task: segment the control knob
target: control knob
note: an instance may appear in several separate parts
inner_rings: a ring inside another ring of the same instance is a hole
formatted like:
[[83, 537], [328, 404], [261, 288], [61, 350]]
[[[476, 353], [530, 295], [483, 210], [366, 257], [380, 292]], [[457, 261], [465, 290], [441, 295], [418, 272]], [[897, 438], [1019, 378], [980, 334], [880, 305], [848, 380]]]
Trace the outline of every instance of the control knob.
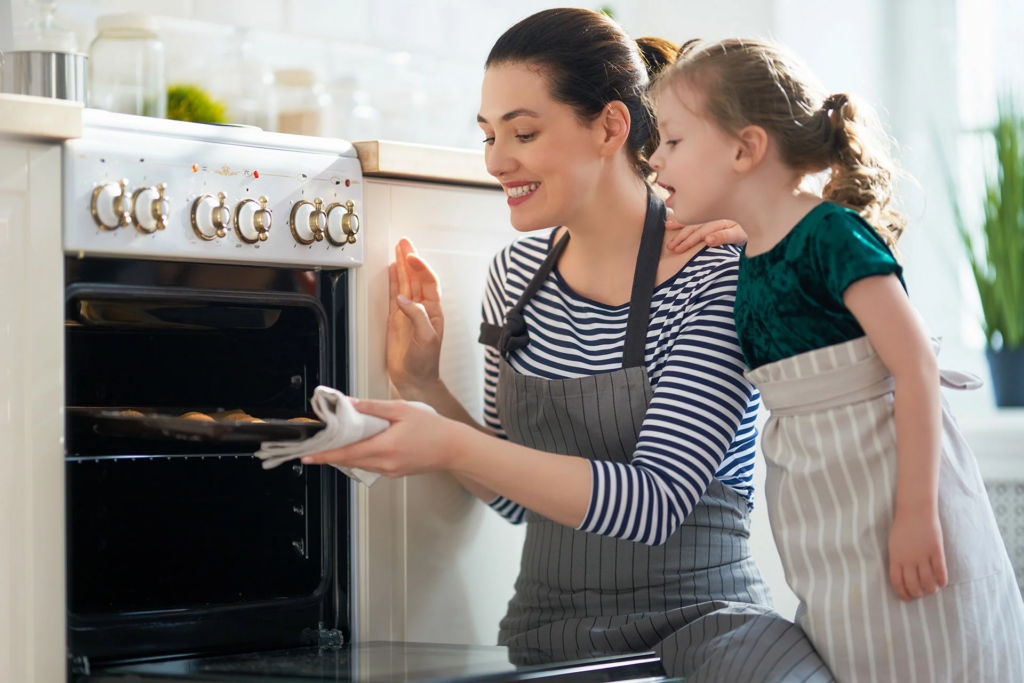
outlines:
[[335, 246], [343, 246], [347, 244], [355, 244], [360, 227], [360, 218], [354, 211], [354, 204], [353, 200], [347, 200], [344, 204], [336, 203], [329, 206], [327, 210], [327, 223], [325, 235], [329, 243]]
[[231, 212], [226, 203], [227, 195], [221, 191], [216, 198], [208, 194], [201, 195], [193, 203], [191, 213], [191, 220], [192, 226], [197, 236], [204, 240], [209, 241], [225, 236], [231, 221]]
[[132, 214], [138, 230], [143, 233], [150, 234], [158, 230], [164, 230], [167, 226], [170, 203], [165, 194], [167, 186], [164, 182], [154, 186], [141, 187], [133, 194], [132, 201], [133, 207]]
[[249, 244], [254, 244], [261, 241], [266, 241], [272, 224], [272, 213], [267, 207], [269, 199], [265, 196], [261, 196], [258, 202], [251, 198], [244, 199], [237, 206], [235, 211], [234, 222], [235, 231], [240, 240]]
[[293, 236], [298, 243], [306, 245], [311, 244], [315, 241], [322, 241], [324, 237], [324, 231], [327, 221], [326, 213], [323, 209], [323, 202], [321, 198], [316, 198], [313, 203], [307, 200], [299, 201], [293, 206], [289, 222]]
[[132, 220], [129, 199], [126, 187], [128, 180], [123, 179], [117, 183], [109, 182], [99, 185], [93, 192], [91, 204], [91, 212], [95, 221], [100, 228], [106, 230], [113, 230], [131, 225]]

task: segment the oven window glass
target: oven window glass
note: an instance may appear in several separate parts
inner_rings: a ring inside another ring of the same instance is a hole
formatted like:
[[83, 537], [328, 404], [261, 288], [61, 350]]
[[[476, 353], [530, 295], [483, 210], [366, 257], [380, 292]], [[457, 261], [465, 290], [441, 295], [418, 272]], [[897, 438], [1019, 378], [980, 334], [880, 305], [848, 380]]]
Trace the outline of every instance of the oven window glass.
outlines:
[[[67, 450], [68, 605], [71, 613], [78, 616], [206, 608], [301, 598], [326, 591], [324, 482], [320, 470], [291, 463], [266, 471], [252, 453], [258, 445], [104, 434], [87, 421], [68, 419]], [[228, 300], [189, 298], [97, 295], [85, 293], [68, 301], [66, 328], [67, 407], [137, 409], [179, 416], [181, 411], [242, 410], [255, 417], [276, 411], [309, 411], [308, 399], [325, 374], [325, 333], [322, 312], [307, 301]]]

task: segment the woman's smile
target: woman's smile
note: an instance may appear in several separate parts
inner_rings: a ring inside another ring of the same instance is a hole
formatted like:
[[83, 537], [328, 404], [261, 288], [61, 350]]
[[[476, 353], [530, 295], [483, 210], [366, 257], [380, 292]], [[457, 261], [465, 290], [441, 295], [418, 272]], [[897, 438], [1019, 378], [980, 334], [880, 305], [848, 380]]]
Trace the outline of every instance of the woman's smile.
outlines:
[[512, 181], [503, 183], [504, 189], [508, 198], [507, 200], [509, 207], [514, 207], [522, 204], [530, 199], [534, 195], [541, 185], [541, 182], [527, 181]]

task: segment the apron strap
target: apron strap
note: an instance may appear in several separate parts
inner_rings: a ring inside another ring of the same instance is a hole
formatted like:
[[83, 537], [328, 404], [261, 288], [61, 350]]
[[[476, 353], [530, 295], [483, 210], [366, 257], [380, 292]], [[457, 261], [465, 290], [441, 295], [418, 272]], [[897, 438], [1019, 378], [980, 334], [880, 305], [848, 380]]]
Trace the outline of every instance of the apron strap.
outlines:
[[479, 343], [494, 347], [503, 355], [524, 347], [529, 343], [529, 337], [522, 311], [535, 294], [540, 290], [554, 268], [570, 239], [570, 233], [566, 231], [549, 253], [514, 306], [506, 315], [505, 325], [499, 326], [483, 322], [480, 329]]
[[[666, 210], [663, 202], [653, 194], [649, 193], [648, 204], [634, 276], [623, 353], [623, 368], [645, 367], [646, 341], [652, 300], [661, 253], [665, 228]], [[514, 306], [507, 314], [503, 327], [482, 322], [478, 342], [494, 347], [504, 356], [529, 344], [529, 335], [522, 311], [535, 294], [540, 290], [555, 267], [570, 238], [570, 233], [566, 231], [549, 253]]]
[[664, 203], [652, 193], [648, 193], [648, 206], [633, 280], [623, 353], [623, 368], [645, 367], [646, 343], [652, 300], [663, 243], [667, 215]]

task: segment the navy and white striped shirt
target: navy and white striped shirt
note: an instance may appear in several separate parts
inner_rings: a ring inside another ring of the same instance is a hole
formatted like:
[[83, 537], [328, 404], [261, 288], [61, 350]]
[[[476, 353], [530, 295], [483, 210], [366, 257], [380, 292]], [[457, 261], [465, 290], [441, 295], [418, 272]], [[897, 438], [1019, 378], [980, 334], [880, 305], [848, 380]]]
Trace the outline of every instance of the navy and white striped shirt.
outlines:
[[[759, 395], [743, 376], [745, 366], [734, 327], [733, 310], [738, 271], [738, 250], [732, 247], [718, 247], [701, 250], [684, 268], [654, 290], [646, 347], [646, 367], [654, 394], [641, 428], [636, 451], [630, 464], [592, 461], [593, 487], [588, 510], [580, 530], [655, 545], [665, 543], [698, 503], [713, 476], [751, 501], [756, 435], [755, 423]], [[518, 373], [552, 379], [564, 379], [620, 370], [629, 305], [609, 306], [582, 297], [571, 290], [556, 268], [523, 311], [530, 335], [529, 345], [510, 354], [509, 363]], [[483, 321], [500, 326], [553, 246], [554, 230], [518, 239], [498, 254], [491, 264], [483, 308]], [[492, 347], [485, 348], [485, 420], [499, 437], [507, 438], [498, 419], [495, 400], [499, 355]], [[490, 505], [513, 523], [522, 523], [525, 511], [521, 505], [499, 496]]]

